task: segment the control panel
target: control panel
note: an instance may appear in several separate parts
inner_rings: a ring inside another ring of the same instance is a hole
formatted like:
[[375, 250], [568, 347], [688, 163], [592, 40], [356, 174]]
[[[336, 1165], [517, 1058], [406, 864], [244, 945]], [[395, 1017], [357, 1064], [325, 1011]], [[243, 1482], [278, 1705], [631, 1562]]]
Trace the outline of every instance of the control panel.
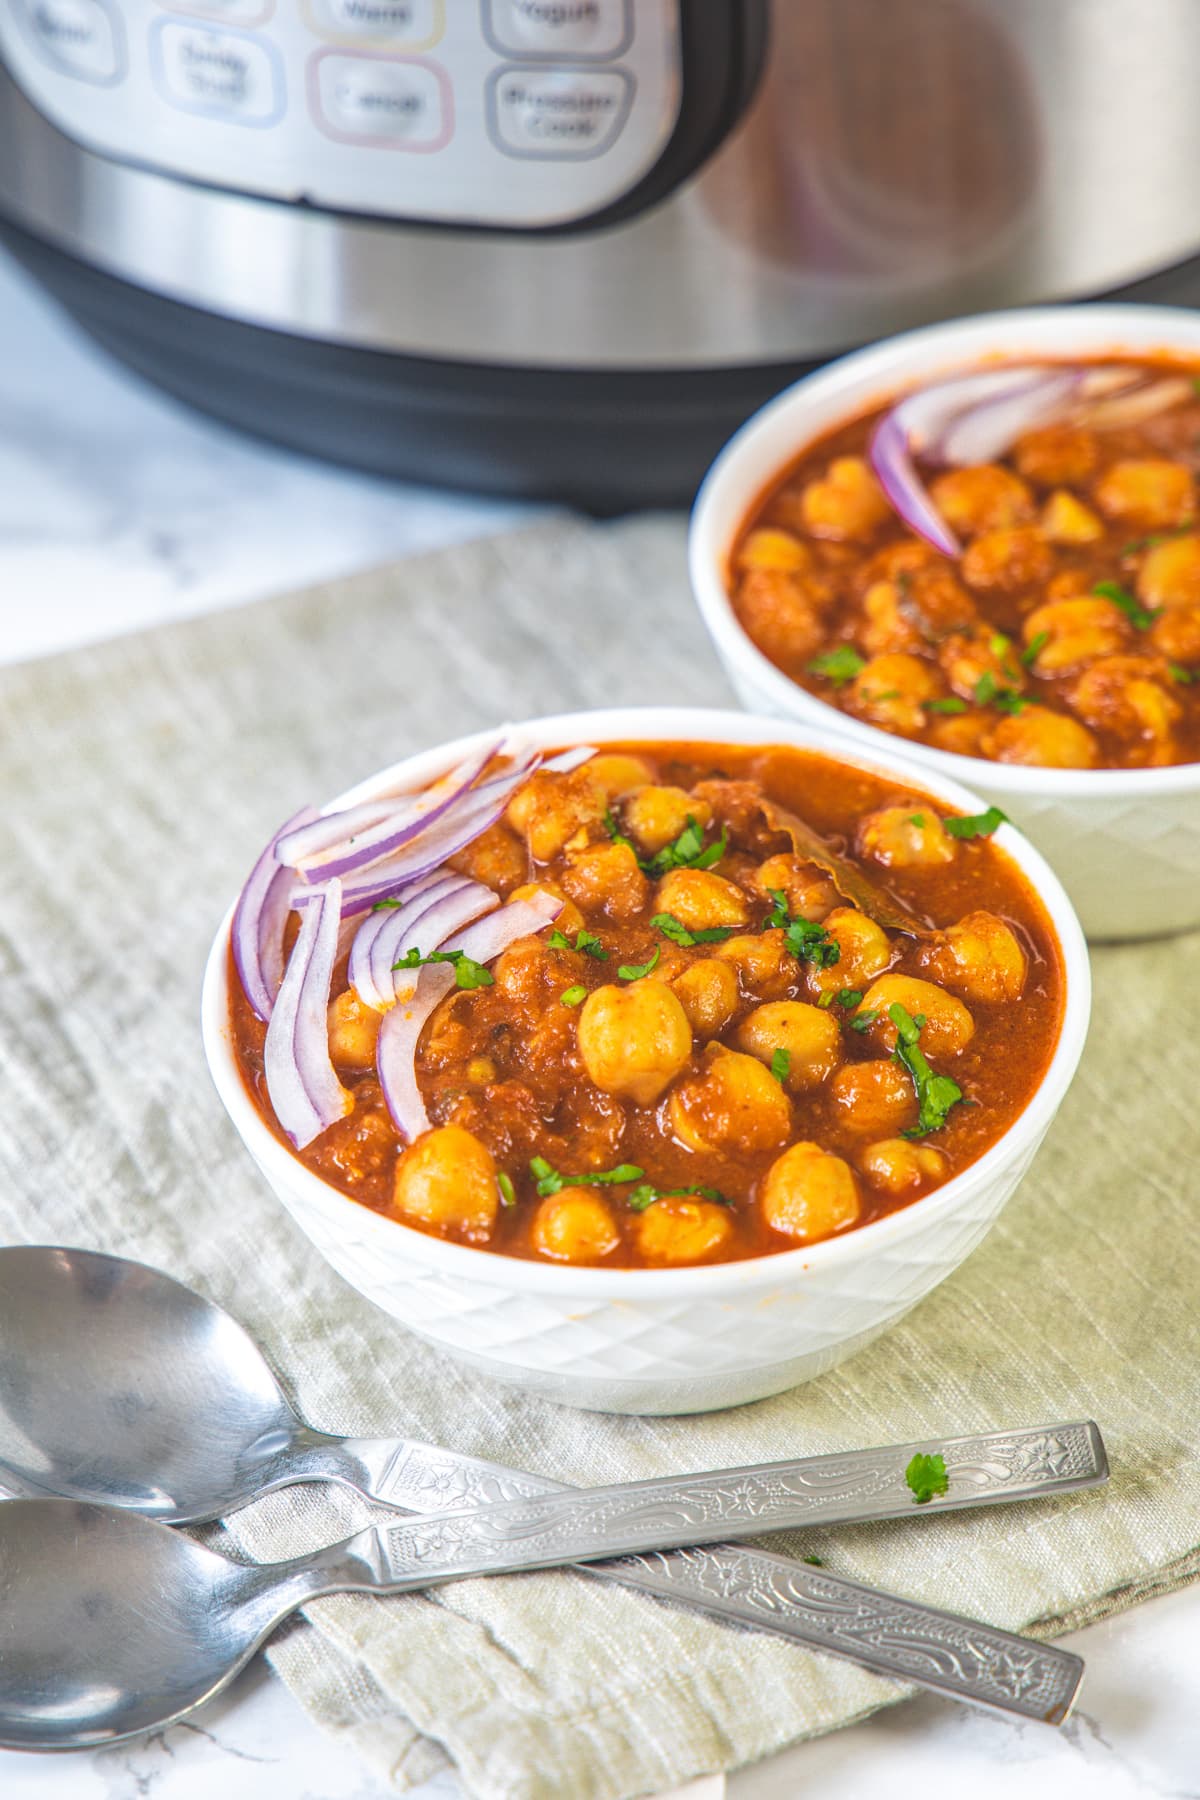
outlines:
[[363, 213], [439, 223], [537, 229], [585, 219], [617, 201], [654, 168], [676, 128], [681, 102], [679, 0], [0, 0], [0, 56], [33, 105], [75, 142], [115, 159], [244, 193]]

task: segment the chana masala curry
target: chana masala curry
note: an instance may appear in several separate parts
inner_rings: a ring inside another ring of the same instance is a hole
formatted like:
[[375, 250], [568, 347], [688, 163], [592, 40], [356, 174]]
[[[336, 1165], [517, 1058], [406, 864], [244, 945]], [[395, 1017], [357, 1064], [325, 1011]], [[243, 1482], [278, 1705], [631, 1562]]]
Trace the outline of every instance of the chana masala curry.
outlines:
[[[234, 925], [233, 1023], [241, 1071], [264, 1119], [313, 1172], [358, 1202], [419, 1229], [520, 1258], [630, 1268], [718, 1262], [780, 1252], [848, 1231], [917, 1200], [977, 1159], [1027, 1106], [1056, 1047], [1063, 1008], [1063, 972], [1055, 935], [1039, 898], [991, 836], [1001, 815], [960, 816], [890, 781], [796, 749], [674, 743], [573, 751], [545, 760], [502, 746], [419, 795], [391, 799], [392, 819], [364, 807], [283, 830], [247, 884]], [[330, 848], [341, 815], [351, 832]]]
[[956, 378], [912, 393], [894, 406], [854, 420], [805, 449], [757, 502], [733, 548], [729, 580], [735, 613], [753, 642], [783, 672], [817, 696], [866, 723], [943, 750], [1007, 763], [1078, 769], [1154, 767], [1200, 760], [1200, 371], [1175, 362], [1120, 360], [1077, 365], [1045, 364]]

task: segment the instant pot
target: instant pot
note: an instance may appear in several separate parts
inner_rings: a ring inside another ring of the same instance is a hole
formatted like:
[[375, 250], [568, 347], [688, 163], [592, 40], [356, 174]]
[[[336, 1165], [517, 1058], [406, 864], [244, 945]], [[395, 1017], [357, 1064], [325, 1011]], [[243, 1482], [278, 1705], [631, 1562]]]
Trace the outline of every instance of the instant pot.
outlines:
[[0, 0], [0, 232], [97, 340], [170, 392], [249, 430], [370, 469], [481, 489], [567, 498], [601, 509], [686, 499], [720, 441], [762, 400], [812, 363], [906, 325], [986, 306], [1115, 292], [1186, 300], [1200, 293], [1200, 4], [1194, 0], [593, 0]]

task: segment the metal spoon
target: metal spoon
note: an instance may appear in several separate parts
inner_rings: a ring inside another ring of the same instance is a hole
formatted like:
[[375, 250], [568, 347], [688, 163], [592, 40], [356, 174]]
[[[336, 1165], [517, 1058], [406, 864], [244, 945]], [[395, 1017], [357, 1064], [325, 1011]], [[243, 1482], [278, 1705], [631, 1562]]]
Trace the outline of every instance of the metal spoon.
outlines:
[[[111, 1500], [166, 1519], [197, 1520], [225, 1514], [271, 1487], [319, 1477], [338, 1480], [392, 1506], [444, 1512], [506, 1499], [568, 1492], [560, 1484], [410, 1440], [345, 1440], [314, 1432], [292, 1411], [256, 1346], [229, 1316], [168, 1277], [140, 1265], [86, 1251], [16, 1247], [0, 1253], [0, 1472], [18, 1491]], [[695, 1606], [955, 1697], [1061, 1724], [1083, 1671], [1077, 1657], [1002, 1634], [1002, 1656], [987, 1628], [863, 1588], [859, 1584], [759, 1551], [727, 1544], [582, 1567], [582, 1572]], [[903, 1475], [914, 1450], [941, 1451], [949, 1484], [922, 1512], [1064, 1491], [1106, 1480], [1107, 1463], [1097, 1427], [1081, 1423], [818, 1457], [756, 1471], [728, 1471], [705, 1484], [735, 1481], [739, 1505], [751, 1504], [756, 1527], [912, 1513], [915, 1503]]]
[[[106, 1508], [53, 1499], [13, 1501], [0, 1507], [0, 1589], [5, 1599], [0, 1639], [0, 1745], [22, 1749], [81, 1749], [162, 1728], [221, 1691], [286, 1615], [317, 1597], [340, 1591], [399, 1592], [481, 1569], [548, 1565], [554, 1559], [539, 1535], [520, 1534], [515, 1519], [530, 1503], [517, 1503], [436, 1521], [418, 1520], [362, 1532], [344, 1542], [291, 1561], [259, 1566], [238, 1565], [152, 1520]], [[772, 1557], [762, 1560], [780, 1566], [776, 1577], [791, 1606], [817, 1620], [829, 1648], [878, 1671], [1028, 1717], [1062, 1722], [1082, 1677], [1082, 1662], [1067, 1653], [904, 1601]], [[489, 1515], [514, 1515], [502, 1550], [478, 1536], [478, 1522]], [[731, 1594], [738, 1590], [736, 1561], [729, 1569]], [[580, 1553], [577, 1541], [563, 1556]]]

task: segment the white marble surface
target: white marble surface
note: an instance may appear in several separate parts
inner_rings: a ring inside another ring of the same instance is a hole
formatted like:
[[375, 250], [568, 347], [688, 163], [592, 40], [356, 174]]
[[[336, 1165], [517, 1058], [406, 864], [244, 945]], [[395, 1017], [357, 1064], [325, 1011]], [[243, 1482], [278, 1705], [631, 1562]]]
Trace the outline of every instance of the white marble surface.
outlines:
[[[0, 262], [0, 661], [22, 658], [240, 601], [500, 526], [528, 515], [520, 508], [372, 481], [250, 443], [161, 399], [82, 342], [22, 276]], [[875, 1800], [875, 1796], [968, 1794], [982, 1800], [1052, 1800], [1200, 1800], [1200, 1589], [1149, 1604], [1070, 1640], [1089, 1662], [1081, 1710], [1062, 1732], [1013, 1724], [927, 1698], [730, 1778], [727, 1800], [790, 1800], [803, 1793], [829, 1800]], [[142, 1743], [92, 1756], [41, 1758], [0, 1752], [0, 1795], [9, 1800], [381, 1800], [388, 1792], [355, 1758], [321, 1735], [260, 1663], [197, 1720]], [[447, 1775], [421, 1789], [420, 1800], [458, 1800], [458, 1786]], [[688, 1789], [688, 1800], [720, 1800], [720, 1779]]]

